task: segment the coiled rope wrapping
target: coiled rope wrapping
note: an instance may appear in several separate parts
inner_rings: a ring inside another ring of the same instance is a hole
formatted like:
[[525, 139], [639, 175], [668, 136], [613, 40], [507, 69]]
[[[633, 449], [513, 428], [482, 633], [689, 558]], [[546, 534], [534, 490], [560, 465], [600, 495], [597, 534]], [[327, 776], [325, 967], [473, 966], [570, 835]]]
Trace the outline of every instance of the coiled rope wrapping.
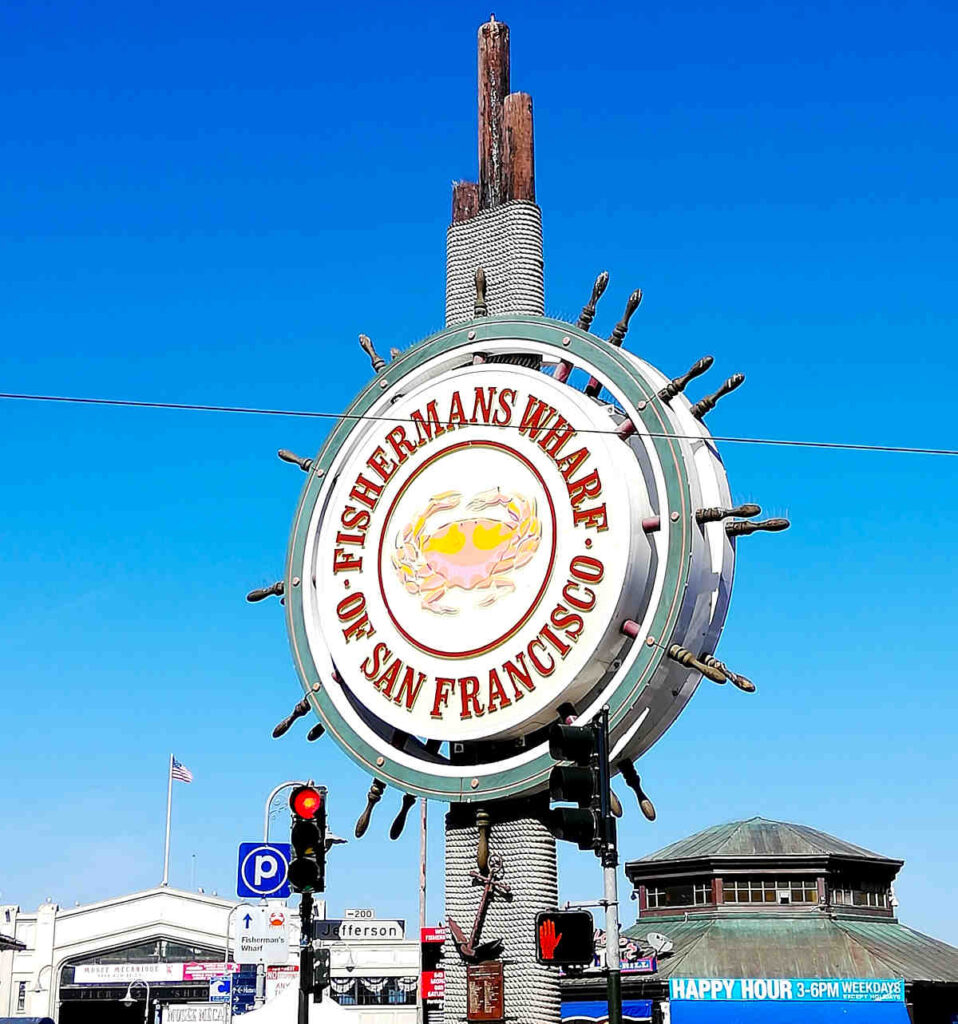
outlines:
[[[497, 810], [506, 804], [489, 806], [493, 819], [490, 835], [490, 851], [502, 855], [505, 872], [502, 880], [512, 888], [511, 901], [495, 896], [489, 906], [478, 942], [504, 939], [504, 999], [506, 1019], [521, 1024], [558, 1024], [561, 1015], [558, 970], [535, 963], [535, 917], [538, 912], [558, 906], [558, 886], [555, 841], [538, 817], [528, 816], [496, 822]], [[472, 883], [469, 872], [476, 870], [477, 830], [471, 808], [461, 808], [446, 817], [446, 914], [454, 918], [468, 937], [479, 906], [483, 887]], [[466, 1020], [466, 967], [449, 936], [444, 949], [446, 1024], [459, 1024]], [[467, 813], [472, 824], [457, 824], [455, 818]]]
[[[560, 1024], [560, 997], [558, 971], [535, 962], [535, 914], [559, 905], [555, 841], [543, 823], [545, 801], [532, 802], [497, 802], [486, 807], [491, 817], [490, 850], [503, 856], [505, 874], [502, 880], [512, 888], [512, 899], [492, 898], [478, 942], [503, 939], [505, 1018], [518, 1024]], [[515, 313], [542, 315], [544, 308], [541, 212], [533, 201], [511, 200], [447, 229], [446, 326], [474, 318], [476, 268], [482, 267], [485, 273], [488, 312], [492, 315]], [[475, 870], [478, 840], [474, 805], [453, 806], [446, 818], [445, 895], [446, 911], [469, 937], [479, 906], [483, 886], [473, 884], [470, 872]], [[466, 967], [449, 936], [444, 950], [445, 1000], [443, 1024], [462, 1024], [466, 1019]]]
[[543, 315], [544, 306], [541, 211], [533, 201], [513, 200], [492, 209], [483, 211], [469, 220], [451, 225], [447, 231], [446, 326], [472, 319], [474, 314], [476, 268], [482, 267], [486, 276], [488, 313], [492, 315], [511, 313]]

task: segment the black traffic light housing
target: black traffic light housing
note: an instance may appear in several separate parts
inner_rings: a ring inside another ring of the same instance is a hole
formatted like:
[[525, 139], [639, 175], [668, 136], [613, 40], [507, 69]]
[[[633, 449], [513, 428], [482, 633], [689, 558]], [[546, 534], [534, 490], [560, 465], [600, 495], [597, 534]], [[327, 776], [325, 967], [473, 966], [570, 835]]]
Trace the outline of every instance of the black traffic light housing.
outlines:
[[299, 893], [325, 892], [326, 789], [303, 784], [292, 791], [289, 802], [292, 817], [291, 838], [292, 855], [288, 873], [288, 878], [292, 889]]
[[538, 963], [561, 966], [579, 966], [592, 964], [595, 956], [594, 925], [592, 915], [586, 910], [558, 911], [540, 912], [536, 918], [536, 958]]
[[330, 949], [323, 947], [312, 950], [312, 998], [314, 1003], [321, 1003], [324, 988], [328, 987], [330, 979]]
[[572, 761], [573, 765], [557, 765], [551, 770], [549, 782], [550, 801], [577, 803], [578, 807], [550, 807], [548, 814], [548, 828], [557, 839], [573, 842], [582, 850], [593, 850], [607, 867], [617, 864], [615, 824], [611, 811], [611, 776], [609, 764], [608, 709], [604, 708], [586, 725], [555, 724], [549, 731], [549, 753], [555, 760]]

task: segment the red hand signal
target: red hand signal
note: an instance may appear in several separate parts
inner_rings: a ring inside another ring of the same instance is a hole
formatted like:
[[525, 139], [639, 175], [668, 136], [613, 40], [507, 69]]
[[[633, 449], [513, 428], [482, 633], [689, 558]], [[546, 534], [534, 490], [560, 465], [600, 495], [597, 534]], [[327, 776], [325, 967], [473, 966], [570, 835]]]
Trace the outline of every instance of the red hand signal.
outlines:
[[542, 957], [544, 960], [550, 960], [554, 958], [555, 951], [560, 942], [562, 937], [562, 933], [556, 934], [555, 923], [553, 920], [547, 918], [540, 923], [539, 932], [539, 939]]

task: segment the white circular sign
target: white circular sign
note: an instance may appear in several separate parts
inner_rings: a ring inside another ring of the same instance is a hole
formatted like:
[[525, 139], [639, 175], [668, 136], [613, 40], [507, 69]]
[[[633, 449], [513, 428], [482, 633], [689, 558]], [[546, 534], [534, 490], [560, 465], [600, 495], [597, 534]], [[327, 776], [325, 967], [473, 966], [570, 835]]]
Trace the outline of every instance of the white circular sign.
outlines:
[[606, 672], [622, 642], [619, 625], [624, 609], [635, 609], [649, 581], [649, 544], [635, 544], [636, 524], [650, 512], [650, 498], [627, 445], [607, 443], [612, 424], [607, 409], [546, 375], [512, 365], [486, 364], [443, 373], [419, 382], [353, 430], [328, 477], [322, 501], [317, 501], [307, 535], [306, 554], [315, 584], [302, 595], [305, 626], [312, 647], [325, 648], [356, 699], [376, 716], [406, 734], [450, 742], [513, 737], [554, 720], [557, 706], [587, 692]]

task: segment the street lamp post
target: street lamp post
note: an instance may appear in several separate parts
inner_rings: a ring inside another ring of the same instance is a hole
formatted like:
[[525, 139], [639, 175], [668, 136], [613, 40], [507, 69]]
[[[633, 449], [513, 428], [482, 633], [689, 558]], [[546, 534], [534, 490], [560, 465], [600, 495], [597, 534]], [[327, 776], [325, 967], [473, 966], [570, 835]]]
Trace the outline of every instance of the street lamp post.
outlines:
[[294, 788], [303, 784], [301, 781], [286, 781], [273, 788], [266, 800], [264, 812], [264, 828], [263, 833], [265, 842], [269, 842], [269, 817], [271, 804], [277, 795], [283, 790], [287, 788]]
[[132, 990], [135, 985], [143, 985], [146, 989], [146, 995], [144, 1009], [144, 1024], [149, 1024], [150, 992], [150, 986], [148, 982], [142, 979], [135, 979], [129, 983], [127, 991], [124, 997], [121, 1001], [126, 1007], [132, 1007], [135, 1001]]

